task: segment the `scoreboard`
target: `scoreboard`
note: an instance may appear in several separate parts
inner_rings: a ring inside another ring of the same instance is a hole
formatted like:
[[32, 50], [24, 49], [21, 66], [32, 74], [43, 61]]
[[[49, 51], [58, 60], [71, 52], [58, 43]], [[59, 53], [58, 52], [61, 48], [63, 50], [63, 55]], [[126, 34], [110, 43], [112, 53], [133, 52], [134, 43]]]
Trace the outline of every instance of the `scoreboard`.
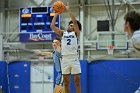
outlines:
[[[56, 35], [52, 30], [50, 27], [50, 25], [54, 15], [53, 11], [51, 7], [31, 7], [29, 8], [20, 8], [20, 15], [19, 13], [20, 19], [20, 42], [48, 42], [52, 40]], [[55, 26], [56, 25], [59, 29], [60, 27], [60, 16], [58, 16], [56, 22]]]

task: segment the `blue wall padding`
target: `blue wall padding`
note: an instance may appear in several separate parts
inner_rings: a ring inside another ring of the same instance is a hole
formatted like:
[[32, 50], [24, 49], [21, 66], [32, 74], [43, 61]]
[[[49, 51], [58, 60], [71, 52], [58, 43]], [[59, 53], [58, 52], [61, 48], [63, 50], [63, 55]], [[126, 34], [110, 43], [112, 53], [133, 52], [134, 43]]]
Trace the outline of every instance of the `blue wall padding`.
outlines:
[[4, 93], [8, 93], [8, 88], [7, 75], [7, 63], [4, 61], [0, 61], [0, 86], [2, 86], [2, 92]]
[[88, 66], [88, 93], [134, 93], [134, 92], [140, 85], [140, 60], [101, 60], [103, 61], [98, 61], [90, 63]]
[[[82, 87], [81, 85], [82, 93], [89, 93], [87, 92], [88, 84], [87, 86], [88, 81], [87, 83], [88, 78], [87, 75], [88, 75], [87, 71], [88, 61], [86, 60], [80, 60], [82, 70], [81, 68], [82, 72], [81, 77], [81, 83]], [[73, 77], [72, 75], [71, 79], [71, 83], [70, 87], [71, 89], [70, 88], [71, 92], [69, 93], [76, 93], [74, 82]], [[55, 70], [54, 71], [54, 80], [56, 78], [57, 74]], [[55, 83], [55, 82], [54, 81], [54, 83]]]
[[17, 61], [13, 62], [9, 64], [8, 65], [9, 80], [9, 83], [10, 93], [30, 93], [30, 62], [26, 61]]

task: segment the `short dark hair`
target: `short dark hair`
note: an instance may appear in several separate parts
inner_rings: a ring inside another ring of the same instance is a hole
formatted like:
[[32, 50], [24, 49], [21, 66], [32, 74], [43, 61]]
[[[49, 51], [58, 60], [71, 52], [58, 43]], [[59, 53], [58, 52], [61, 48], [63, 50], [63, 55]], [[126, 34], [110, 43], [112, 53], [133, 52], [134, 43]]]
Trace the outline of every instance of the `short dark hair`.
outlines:
[[140, 29], [140, 14], [135, 11], [131, 11], [127, 13], [124, 18], [125, 20], [125, 22], [129, 22], [130, 26], [132, 30], [132, 32], [136, 32], [135, 31]]
[[[80, 32], [82, 30], [82, 26], [80, 22], [77, 20], [76, 19]], [[73, 23], [72, 19], [68, 24], [69, 25]]]
[[52, 42], [55, 40], [59, 40], [57, 41], [61, 42], [61, 37], [57, 36], [53, 38]]

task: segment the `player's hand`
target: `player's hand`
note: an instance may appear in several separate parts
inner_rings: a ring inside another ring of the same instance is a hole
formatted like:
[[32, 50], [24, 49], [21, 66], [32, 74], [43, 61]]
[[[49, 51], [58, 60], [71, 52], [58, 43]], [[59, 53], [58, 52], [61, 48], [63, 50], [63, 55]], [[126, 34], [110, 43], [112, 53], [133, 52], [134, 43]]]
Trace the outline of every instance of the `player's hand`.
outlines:
[[34, 53], [37, 55], [40, 55], [41, 53], [41, 51], [40, 50], [36, 50]]
[[55, 13], [55, 16], [59, 16], [57, 15], [61, 14], [60, 11], [59, 13]]

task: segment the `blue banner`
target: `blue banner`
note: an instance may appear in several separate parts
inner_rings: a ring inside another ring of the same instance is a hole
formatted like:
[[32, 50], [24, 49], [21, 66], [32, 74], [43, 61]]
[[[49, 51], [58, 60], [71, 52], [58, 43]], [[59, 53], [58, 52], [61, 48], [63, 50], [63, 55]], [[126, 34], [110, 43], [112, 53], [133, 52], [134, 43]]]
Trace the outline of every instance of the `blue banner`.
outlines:
[[23, 42], [49, 42], [53, 40], [53, 38], [57, 36], [58, 35], [53, 32], [48, 32], [50, 33], [26, 33], [20, 34], [20, 41]]

